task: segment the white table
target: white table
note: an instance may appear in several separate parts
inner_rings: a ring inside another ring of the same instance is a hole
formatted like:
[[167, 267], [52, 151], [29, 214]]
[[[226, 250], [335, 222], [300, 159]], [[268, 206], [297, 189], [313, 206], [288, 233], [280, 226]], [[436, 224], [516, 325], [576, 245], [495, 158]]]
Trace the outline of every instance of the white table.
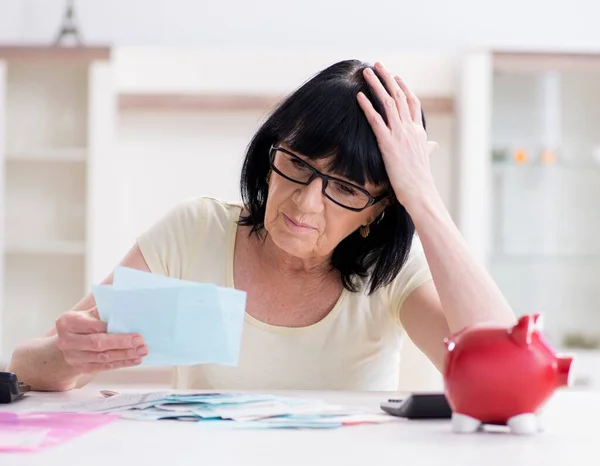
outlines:
[[[109, 425], [41, 453], [0, 454], [0, 466], [63, 466], [79, 464], [86, 466], [151, 465], [178, 466], [255, 465], [259, 466], [328, 465], [419, 466], [423, 465], [498, 466], [600, 465], [600, 434], [597, 427], [600, 414], [600, 392], [561, 391], [555, 394], [544, 410], [544, 432], [528, 437], [515, 436], [501, 432], [482, 432], [474, 434], [452, 434], [449, 421], [414, 421], [402, 420], [389, 424], [355, 426], [329, 430], [240, 430], [188, 422], [118, 420]], [[0, 405], [0, 411], [34, 410], [47, 401], [72, 401], [98, 396], [98, 387], [88, 388], [66, 393], [33, 393], [26, 399], [11, 405]], [[281, 395], [320, 398], [331, 402], [379, 408], [379, 403], [390, 393], [272, 392]]]

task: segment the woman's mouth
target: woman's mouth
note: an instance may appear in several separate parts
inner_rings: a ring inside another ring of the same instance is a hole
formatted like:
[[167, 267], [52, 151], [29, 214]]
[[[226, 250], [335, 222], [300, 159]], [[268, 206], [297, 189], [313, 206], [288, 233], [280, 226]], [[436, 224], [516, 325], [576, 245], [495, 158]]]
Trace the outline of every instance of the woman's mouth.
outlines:
[[295, 232], [304, 233], [311, 232], [317, 229], [307, 224], [296, 222], [283, 213], [284, 220], [289, 229]]

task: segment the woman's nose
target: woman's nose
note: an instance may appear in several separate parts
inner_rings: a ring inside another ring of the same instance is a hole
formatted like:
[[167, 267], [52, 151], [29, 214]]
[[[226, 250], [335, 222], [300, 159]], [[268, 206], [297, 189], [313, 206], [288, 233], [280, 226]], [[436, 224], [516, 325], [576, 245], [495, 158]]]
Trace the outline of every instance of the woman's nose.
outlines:
[[323, 190], [323, 180], [317, 176], [310, 184], [301, 186], [297, 192], [296, 202], [303, 212], [307, 213], [312, 212], [321, 212], [323, 208], [324, 197], [322, 192]]

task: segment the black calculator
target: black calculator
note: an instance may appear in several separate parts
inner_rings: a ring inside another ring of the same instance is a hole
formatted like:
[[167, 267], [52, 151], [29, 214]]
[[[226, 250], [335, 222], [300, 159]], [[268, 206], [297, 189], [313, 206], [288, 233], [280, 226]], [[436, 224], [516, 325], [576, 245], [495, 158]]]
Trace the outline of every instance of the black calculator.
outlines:
[[29, 387], [19, 381], [15, 373], [9, 372], [0, 372], [0, 404], [4, 404], [11, 403], [21, 398], [25, 392], [29, 391]]
[[399, 399], [389, 399], [381, 404], [381, 409], [387, 413], [394, 416], [410, 419], [451, 419], [452, 415], [452, 410], [444, 393], [414, 393], [405, 398]]

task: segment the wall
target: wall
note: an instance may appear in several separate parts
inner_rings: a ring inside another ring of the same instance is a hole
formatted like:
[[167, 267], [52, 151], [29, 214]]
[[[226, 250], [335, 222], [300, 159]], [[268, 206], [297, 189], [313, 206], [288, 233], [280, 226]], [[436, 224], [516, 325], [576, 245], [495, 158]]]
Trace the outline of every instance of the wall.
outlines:
[[[469, 47], [489, 45], [526, 48], [600, 48], [600, 30], [597, 26], [600, 4], [594, 0], [573, 0], [552, 5], [543, 0], [488, 2], [473, 0], [439, 0], [407, 1], [372, 0], [367, 3], [355, 0], [305, 0], [301, 2], [284, 2], [274, 0], [214, 2], [186, 0], [105, 0], [101, 2], [77, 1], [77, 12], [86, 39], [95, 42], [107, 42], [119, 45], [244, 45], [270, 46], [275, 42], [282, 46], [319, 46], [376, 47], [402, 49], [430, 49], [457, 50]], [[0, 41], [48, 41], [56, 32], [65, 2], [61, 0], [0, 0]]]

